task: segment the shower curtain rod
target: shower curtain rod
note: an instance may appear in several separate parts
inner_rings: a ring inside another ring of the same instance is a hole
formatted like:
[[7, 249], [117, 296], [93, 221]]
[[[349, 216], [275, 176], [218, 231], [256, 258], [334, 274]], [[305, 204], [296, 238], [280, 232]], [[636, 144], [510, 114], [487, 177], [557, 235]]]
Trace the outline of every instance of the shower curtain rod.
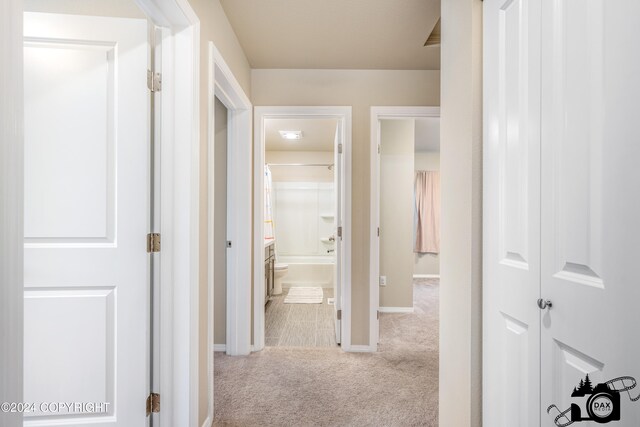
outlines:
[[266, 165], [271, 166], [309, 166], [326, 167], [331, 168], [335, 165], [333, 164], [309, 163], [269, 163]]

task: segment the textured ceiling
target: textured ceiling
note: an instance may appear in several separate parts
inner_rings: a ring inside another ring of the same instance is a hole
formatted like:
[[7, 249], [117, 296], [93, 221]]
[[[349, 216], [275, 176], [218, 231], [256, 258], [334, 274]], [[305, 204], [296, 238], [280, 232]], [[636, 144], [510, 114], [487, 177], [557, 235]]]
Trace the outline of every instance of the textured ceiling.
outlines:
[[[334, 142], [337, 125], [337, 119], [265, 119], [265, 151], [333, 151], [334, 147]], [[287, 131], [302, 131], [303, 137], [299, 140], [286, 140], [282, 138], [279, 132], [280, 130]]]
[[221, 0], [222, 5], [253, 68], [338, 69], [391, 69], [436, 70], [440, 68], [440, 46], [423, 46], [440, 16], [440, 0]]

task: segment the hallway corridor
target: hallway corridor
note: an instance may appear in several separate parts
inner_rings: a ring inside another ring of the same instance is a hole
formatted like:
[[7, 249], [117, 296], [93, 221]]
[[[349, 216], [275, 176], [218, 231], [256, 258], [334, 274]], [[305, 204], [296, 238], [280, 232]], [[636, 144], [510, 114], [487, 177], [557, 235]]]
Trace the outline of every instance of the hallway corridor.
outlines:
[[229, 357], [222, 353], [215, 353], [215, 376], [214, 387], [215, 409], [214, 426], [438, 426], [438, 322], [439, 285], [437, 279], [419, 279], [414, 281], [414, 314], [381, 314], [379, 351], [375, 353], [344, 353], [340, 349], [320, 348], [267, 347], [263, 351], [244, 357]]

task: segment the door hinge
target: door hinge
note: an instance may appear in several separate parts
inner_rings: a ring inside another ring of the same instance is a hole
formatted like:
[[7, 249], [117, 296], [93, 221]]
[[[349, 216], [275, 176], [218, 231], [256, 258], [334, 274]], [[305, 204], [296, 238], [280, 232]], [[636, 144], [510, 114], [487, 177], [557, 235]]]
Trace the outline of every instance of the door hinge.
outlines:
[[160, 252], [161, 248], [161, 237], [160, 233], [151, 233], [147, 234], [147, 252], [150, 253]]
[[377, 235], [379, 238], [380, 234], [380, 227], [378, 227], [377, 230]]
[[342, 154], [343, 150], [343, 144], [341, 143], [339, 144], [338, 145], [338, 153], [341, 154]]
[[160, 394], [156, 393], [150, 393], [146, 401], [146, 415], [148, 416], [152, 413], [156, 413], [160, 412]]
[[337, 310], [337, 320], [341, 320], [341, 318], [342, 310], [340, 309], [341, 310]]
[[378, 144], [377, 149], [378, 154], [380, 154], [381, 150], [381, 148], [380, 144]]
[[155, 92], [160, 92], [162, 89], [162, 74], [160, 73], [155, 73], [150, 70], [147, 70], [147, 84], [148, 88], [152, 93]]
[[380, 312], [378, 309], [376, 312], [376, 319], [379, 320], [380, 316]]
[[341, 238], [342, 238], [342, 227], [340, 227], [342, 226], [338, 227], [337, 232], [337, 236]]

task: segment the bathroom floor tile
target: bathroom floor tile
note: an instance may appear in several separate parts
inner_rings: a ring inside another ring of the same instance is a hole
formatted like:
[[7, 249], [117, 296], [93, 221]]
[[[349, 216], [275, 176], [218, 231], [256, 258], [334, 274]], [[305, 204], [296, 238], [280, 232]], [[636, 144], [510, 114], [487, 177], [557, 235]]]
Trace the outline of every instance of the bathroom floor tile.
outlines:
[[334, 326], [334, 311], [329, 311], [331, 312], [319, 314], [321, 313], [319, 313], [317, 321], [317, 329], [332, 329]]
[[286, 304], [292, 307], [289, 311], [288, 322], [316, 322], [317, 318], [318, 308], [318, 304]]
[[332, 347], [336, 345], [335, 336], [335, 329], [316, 329], [316, 342], [315, 347]]
[[322, 304], [284, 304], [284, 299], [288, 292], [286, 287], [281, 295], [273, 296], [270, 302], [266, 305], [265, 322], [265, 346], [322, 347], [335, 346], [334, 317], [334, 306], [328, 304], [327, 298], [333, 298], [333, 289], [323, 289], [324, 297]]
[[315, 324], [311, 322], [301, 322], [297, 323], [288, 323], [284, 330], [278, 346], [303, 347], [311, 347], [315, 346]]
[[281, 337], [286, 325], [287, 321], [286, 316], [279, 315], [281, 316], [271, 316], [267, 321], [265, 327], [265, 337]]

